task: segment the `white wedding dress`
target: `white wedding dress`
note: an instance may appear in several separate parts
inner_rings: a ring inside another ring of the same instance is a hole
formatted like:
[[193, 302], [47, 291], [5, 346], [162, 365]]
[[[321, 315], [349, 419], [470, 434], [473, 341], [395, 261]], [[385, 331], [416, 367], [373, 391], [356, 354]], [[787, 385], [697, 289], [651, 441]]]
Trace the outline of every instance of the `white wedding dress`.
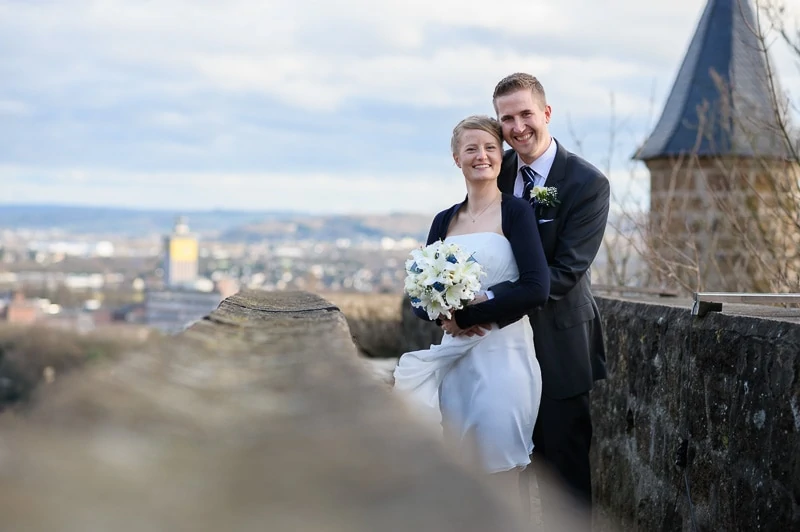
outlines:
[[[429, 349], [405, 353], [399, 360], [394, 373], [395, 388], [411, 399], [423, 417], [441, 421], [445, 445], [449, 449], [490, 473], [505, 471], [526, 466], [533, 448], [532, 435], [541, 397], [541, 371], [535, 356], [532, 329], [526, 317], [501, 329], [495, 323], [485, 336], [457, 337], [445, 334], [440, 345], [432, 345]], [[518, 279], [519, 273], [510, 244], [504, 236], [492, 231], [447, 237], [445, 241], [456, 243], [475, 256], [487, 275], [481, 279], [482, 286], [488, 287], [503, 281]]]

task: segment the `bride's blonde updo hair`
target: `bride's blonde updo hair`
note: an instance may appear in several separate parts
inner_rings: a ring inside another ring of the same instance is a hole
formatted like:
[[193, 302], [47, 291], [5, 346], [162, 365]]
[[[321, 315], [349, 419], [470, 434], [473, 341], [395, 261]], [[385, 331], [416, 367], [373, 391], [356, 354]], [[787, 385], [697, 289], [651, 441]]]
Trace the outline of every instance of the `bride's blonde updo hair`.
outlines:
[[472, 115], [460, 121], [453, 130], [451, 141], [451, 149], [453, 155], [457, 155], [460, 145], [461, 136], [465, 130], [482, 130], [492, 135], [497, 140], [500, 147], [502, 148], [502, 129], [498, 121], [491, 117], [484, 115]]

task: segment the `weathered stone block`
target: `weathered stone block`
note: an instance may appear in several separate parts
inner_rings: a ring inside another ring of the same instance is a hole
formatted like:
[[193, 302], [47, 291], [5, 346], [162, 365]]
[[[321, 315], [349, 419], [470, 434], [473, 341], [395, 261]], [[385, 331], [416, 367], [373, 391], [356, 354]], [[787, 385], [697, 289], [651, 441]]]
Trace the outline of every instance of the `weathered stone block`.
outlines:
[[0, 419], [0, 527], [4, 530], [83, 532], [88, 530], [283, 531], [327, 530], [332, 532], [433, 530], [454, 531], [523, 530], [515, 515], [474, 474], [453, 463], [435, 434], [415, 421], [403, 404], [363, 369], [344, 316], [331, 303], [310, 294], [245, 291], [224, 301], [219, 309], [180, 336], [127, 354], [118, 361], [63, 378], [41, 395], [30, 416]]
[[[606, 329], [609, 379], [599, 384], [592, 395], [595, 438], [592, 457], [596, 501], [615, 516], [626, 530], [690, 530], [691, 522], [688, 495], [692, 498], [695, 515], [701, 530], [788, 530], [800, 527], [800, 317], [799, 311], [725, 305], [725, 311], [700, 318], [691, 316], [689, 303], [637, 302], [608, 298], [597, 298]], [[676, 451], [684, 438], [688, 443], [688, 464], [684, 470], [676, 466]], [[686, 477], [691, 487], [687, 495]]]

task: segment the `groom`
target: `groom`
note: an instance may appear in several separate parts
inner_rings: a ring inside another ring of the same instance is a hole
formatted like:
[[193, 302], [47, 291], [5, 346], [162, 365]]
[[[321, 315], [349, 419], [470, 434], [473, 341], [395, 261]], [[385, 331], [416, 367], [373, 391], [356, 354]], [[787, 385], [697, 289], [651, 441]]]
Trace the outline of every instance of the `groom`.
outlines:
[[[569, 152], [549, 134], [548, 128], [551, 112], [541, 83], [529, 74], [517, 73], [506, 77], [496, 85], [492, 101], [506, 141], [512, 149], [506, 152], [498, 180], [501, 191], [528, 199], [532, 186], [555, 187], [557, 198], [532, 201], [550, 272], [550, 293], [548, 302], [541, 308], [531, 310], [529, 317], [533, 328], [536, 355], [541, 367], [543, 386], [542, 401], [533, 435], [535, 463], [544, 464], [579, 503], [583, 513], [583, 526], [591, 527], [591, 478], [589, 451], [592, 434], [589, 393], [595, 381], [606, 377], [603, 335], [599, 312], [591, 291], [590, 267], [600, 247], [608, 217], [610, 190], [608, 180], [601, 172], [583, 159]], [[553, 494], [540, 481], [545, 517]], [[505, 283], [489, 288], [495, 296], [513, 288], [513, 283]]]

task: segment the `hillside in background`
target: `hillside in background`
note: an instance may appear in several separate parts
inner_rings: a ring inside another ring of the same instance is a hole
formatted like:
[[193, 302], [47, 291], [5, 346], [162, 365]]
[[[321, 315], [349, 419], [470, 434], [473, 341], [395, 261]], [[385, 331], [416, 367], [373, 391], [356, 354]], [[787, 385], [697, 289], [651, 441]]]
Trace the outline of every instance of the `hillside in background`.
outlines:
[[220, 235], [219, 240], [226, 241], [251, 242], [264, 239], [275, 240], [285, 239], [298, 240], [334, 240], [343, 238], [355, 240], [362, 239], [378, 239], [384, 237], [397, 239], [408, 237], [424, 240], [427, 236], [431, 217], [416, 215], [390, 214], [382, 216], [376, 215], [352, 216], [301, 216], [295, 215], [265, 220], [251, 224], [244, 224], [227, 231]]
[[410, 237], [420, 239], [426, 238], [432, 215], [400, 214], [346, 216], [342, 215], [317, 215], [280, 212], [227, 211], [220, 210], [192, 211], [133, 210], [127, 209], [42, 205], [0, 205], [0, 229], [59, 231], [65, 234], [139, 236], [169, 233], [177, 216], [185, 216], [192, 230], [202, 237], [228, 241], [246, 241], [292, 239], [334, 240], [340, 238], [352, 239], [389, 237], [394, 238]]

